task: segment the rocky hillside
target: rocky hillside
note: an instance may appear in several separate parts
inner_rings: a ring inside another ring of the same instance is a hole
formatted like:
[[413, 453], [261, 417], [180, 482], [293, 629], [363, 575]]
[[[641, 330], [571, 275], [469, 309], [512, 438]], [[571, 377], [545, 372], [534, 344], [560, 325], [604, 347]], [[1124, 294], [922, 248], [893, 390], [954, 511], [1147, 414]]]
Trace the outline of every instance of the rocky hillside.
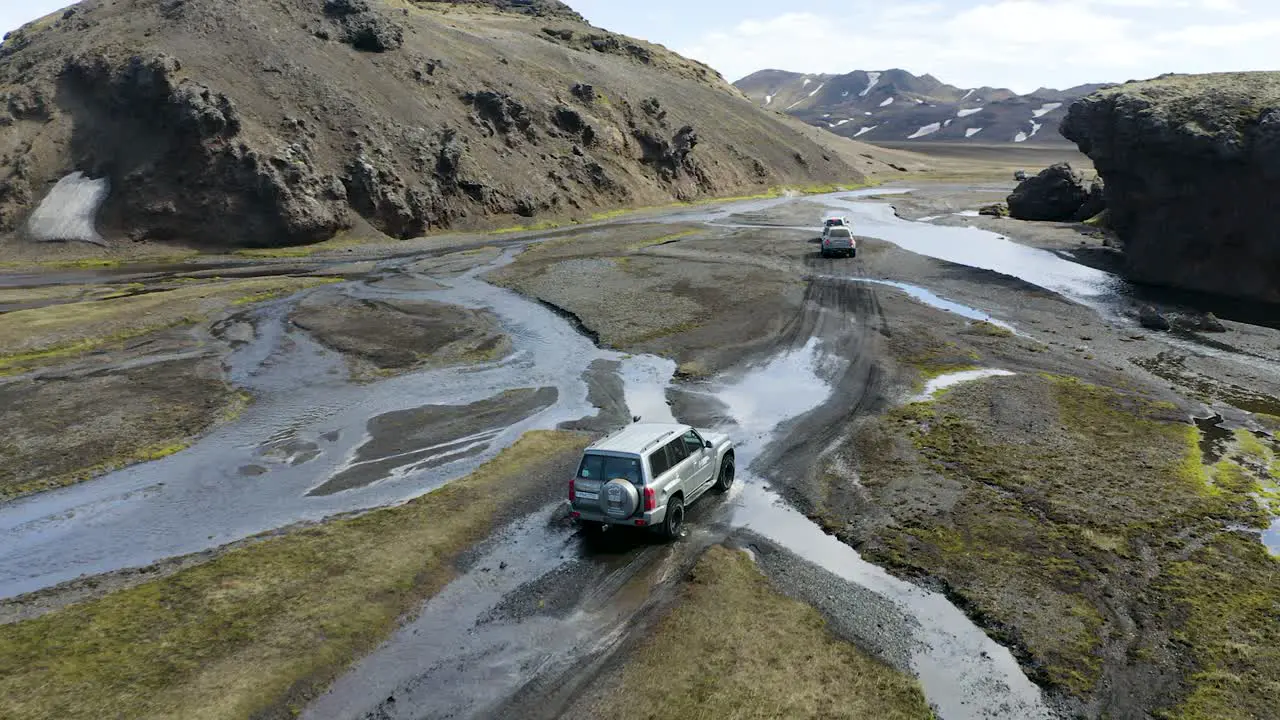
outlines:
[[915, 140], [989, 143], [1063, 143], [1057, 128], [1070, 102], [1099, 89], [1100, 85], [1086, 85], [1062, 91], [1044, 88], [1023, 96], [1006, 89], [987, 87], [963, 89], [948, 85], [927, 74], [919, 77], [900, 69], [881, 71], [857, 71], [842, 75], [807, 75], [777, 70], [763, 70], [734, 83], [740, 90], [763, 107], [785, 112], [844, 136], [870, 142]]
[[778, 185], [858, 181], [859, 170], [808, 133], [753, 105], [712, 70], [657, 46], [590, 27], [571, 8], [553, 0], [89, 0], [11, 33], [0, 47], [0, 235], [8, 241], [77, 239], [116, 244], [132, 241], [176, 241], [215, 246], [269, 246], [315, 242], [366, 223], [391, 236], [410, 237], [440, 228], [522, 223], [534, 217], [581, 217], [602, 209], [755, 191]]
[[1191, 76], [1173, 75], [1111, 88], [1073, 103], [1061, 131], [1092, 159], [1104, 182], [1110, 224], [1122, 239], [1131, 273], [1141, 281], [1280, 304], [1280, 207], [1274, 199], [1280, 196], [1280, 73], [1262, 72]]

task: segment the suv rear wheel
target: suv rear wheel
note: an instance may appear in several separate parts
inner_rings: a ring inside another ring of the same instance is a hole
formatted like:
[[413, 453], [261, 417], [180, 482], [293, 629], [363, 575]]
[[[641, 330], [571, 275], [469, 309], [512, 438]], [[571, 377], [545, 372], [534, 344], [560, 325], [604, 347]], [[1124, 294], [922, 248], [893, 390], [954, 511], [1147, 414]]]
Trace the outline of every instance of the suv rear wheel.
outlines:
[[669, 500], [666, 514], [660, 529], [660, 534], [664, 540], [672, 541], [678, 538], [684, 522], [684, 506], [683, 497], [675, 496]]

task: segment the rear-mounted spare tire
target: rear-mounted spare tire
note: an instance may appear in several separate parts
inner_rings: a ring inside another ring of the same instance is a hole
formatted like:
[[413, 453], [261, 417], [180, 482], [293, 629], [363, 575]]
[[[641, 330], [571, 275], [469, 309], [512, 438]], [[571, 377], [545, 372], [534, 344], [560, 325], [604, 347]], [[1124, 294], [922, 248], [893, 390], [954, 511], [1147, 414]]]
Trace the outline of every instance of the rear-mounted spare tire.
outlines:
[[640, 498], [638, 490], [629, 480], [617, 478], [606, 483], [601, 487], [599, 495], [599, 504], [601, 512], [608, 518], [616, 520], [624, 520], [633, 516], [639, 507]]

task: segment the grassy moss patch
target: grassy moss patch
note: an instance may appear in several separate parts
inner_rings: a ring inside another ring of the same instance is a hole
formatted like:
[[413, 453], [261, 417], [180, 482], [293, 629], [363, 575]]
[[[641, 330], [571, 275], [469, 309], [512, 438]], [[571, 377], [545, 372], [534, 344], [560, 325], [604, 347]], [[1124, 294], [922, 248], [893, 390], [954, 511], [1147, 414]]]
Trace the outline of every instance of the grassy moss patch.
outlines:
[[[1265, 527], [1270, 520], [1261, 504], [1268, 448], [1241, 435], [1226, 458], [1211, 468], [1204, 466], [1197, 429], [1166, 404], [1063, 377], [1033, 376], [982, 382], [954, 390], [932, 404], [916, 404], [893, 412], [878, 426], [907, 439], [919, 458], [889, 462], [866, 454], [859, 472], [873, 494], [893, 485], [916, 462], [955, 487], [952, 505], [895, 506], [896, 526], [882, 531], [866, 549], [867, 556], [905, 571], [941, 580], [993, 635], [1014, 649], [1042, 683], [1083, 699], [1100, 691], [1105, 669], [1125, 673], [1131, 664], [1176, 668], [1185, 685], [1162, 699], [1172, 718], [1255, 717], [1239, 710], [1274, 706], [1275, 688], [1261, 679], [1280, 678], [1277, 608], [1280, 604], [1280, 567], [1256, 539], [1238, 529]], [[1160, 615], [1163, 624], [1132, 630], [1127, 618]], [[1015, 410], [1017, 396], [1038, 399]]]
[[267, 277], [191, 284], [160, 292], [93, 301], [70, 303], [0, 314], [0, 374], [8, 374], [72, 358], [94, 349], [174, 326], [199, 322], [232, 306], [252, 303], [339, 280], [331, 278]]
[[[817, 610], [777, 593], [746, 554], [717, 546], [710, 549], [697, 565], [679, 603], [624, 666], [615, 684], [603, 696], [590, 716], [602, 718], [872, 718], [886, 720], [934, 717], [917, 683], [830, 634]], [[646, 698], [638, 707], [630, 699], [638, 697]]]
[[469, 476], [404, 505], [332, 522], [234, 550], [206, 564], [21, 623], [0, 626], [0, 716], [34, 720], [115, 717], [232, 718], [283, 711], [310, 696], [360, 654], [371, 650], [394, 629], [399, 618], [444, 586], [452, 576], [452, 561], [465, 549], [487, 536], [525, 489], [570, 463], [588, 440], [583, 435], [534, 431]]

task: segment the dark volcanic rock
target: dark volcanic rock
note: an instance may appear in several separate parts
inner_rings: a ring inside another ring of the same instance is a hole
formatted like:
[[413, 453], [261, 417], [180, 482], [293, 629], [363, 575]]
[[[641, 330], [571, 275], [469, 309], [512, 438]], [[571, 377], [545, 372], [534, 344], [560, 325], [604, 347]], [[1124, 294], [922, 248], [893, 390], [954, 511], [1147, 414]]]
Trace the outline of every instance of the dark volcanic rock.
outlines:
[[1270, 302], [1280, 302], [1280, 206], [1274, 199], [1280, 196], [1280, 73], [1233, 73], [1198, 76], [1169, 76], [1105, 90], [1073, 103], [1061, 132], [1089, 156], [1106, 182], [1105, 197], [1111, 226], [1123, 241], [1129, 273], [1138, 281]]
[[326, 0], [324, 7], [325, 14], [336, 20], [342, 27], [342, 40], [360, 51], [379, 53], [397, 49], [403, 44], [404, 31], [403, 27], [374, 11], [367, 0]]
[[1169, 320], [1152, 306], [1146, 305], [1139, 309], [1139, 323], [1145, 328], [1160, 331], [1168, 331], [1171, 327]]
[[1083, 222], [1097, 216], [1106, 209], [1105, 192], [1105, 183], [1101, 178], [1097, 178], [1090, 185], [1088, 194], [1084, 202], [1078, 210], [1074, 219], [1079, 222]]
[[1008, 198], [1009, 214], [1016, 219], [1042, 221], [1072, 221], [1089, 196], [1089, 186], [1081, 175], [1067, 163], [1059, 163], [1020, 183]]
[[217, 244], [225, 243], [225, 218], [237, 217], [237, 230], [244, 238], [269, 238], [272, 245], [322, 241], [349, 224], [345, 190], [337, 177], [318, 171], [305, 145], [283, 143], [271, 152], [241, 142], [241, 118], [234, 102], [223, 93], [180, 75], [181, 63], [165, 54], [151, 56], [132, 56], [119, 63], [104, 55], [77, 56], [67, 61], [59, 79], [61, 96], [78, 98], [71, 111], [78, 127], [70, 142], [78, 165], [94, 176], [114, 176], [111, 213], [116, 223], [128, 217], [128, 232], [134, 239], [185, 237]]

